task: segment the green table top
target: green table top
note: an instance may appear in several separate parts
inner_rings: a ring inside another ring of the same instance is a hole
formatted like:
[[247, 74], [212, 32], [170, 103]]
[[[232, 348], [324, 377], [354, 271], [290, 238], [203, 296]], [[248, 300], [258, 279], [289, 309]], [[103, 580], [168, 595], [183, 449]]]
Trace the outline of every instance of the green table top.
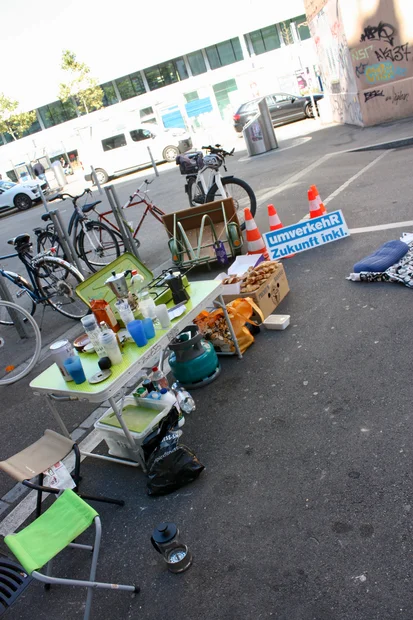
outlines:
[[[186, 305], [186, 312], [172, 321], [172, 325], [167, 329], [155, 330], [155, 336], [143, 347], [139, 347], [129, 339], [122, 349], [123, 363], [111, 367], [112, 375], [106, 380], [97, 384], [91, 384], [87, 381], [82, 384], [76, 385], [74, 381], [66, 382], [55, 363], [30, 382], [30, 387], [34, 390], [51, 394], [72, 395], [78, 398], [97, 402], [105, 400], [114, 394], [136, 374], [143, 367], [147, 366], [155, 356], [160, 356], [161, 350], [205, 307], [203, 304], [209, 303], [222, 293], [222, 285], [218, 280], [192, 282], [187, 290], [191, 296]], [[91, 377], [99, 371], [97, 353], [79, 353], [87, 380]], [[173, 302], [169, 302], [168, 307], [173, 307]]]

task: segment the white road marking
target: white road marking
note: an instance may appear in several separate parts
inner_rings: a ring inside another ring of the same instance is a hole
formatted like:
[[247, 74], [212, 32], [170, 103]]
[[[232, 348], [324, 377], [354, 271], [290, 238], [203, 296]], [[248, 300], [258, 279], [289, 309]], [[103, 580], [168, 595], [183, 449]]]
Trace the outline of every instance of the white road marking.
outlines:
[[334, 199], [338, 195], [343, 191], [354, 181], [358, 178], [382, 159], [390, 153], [396, 149], [389, 149], [380, 155], [350, 178], [344, 183], [325, 199], [324, 204], [325, 206]]
[[[31, 491], [0, 523], [0, 535], [5, 536], [14, 533], [29, 517], [35, 509], [37, 497], [37, 491]], [[98, 431], [94, 430], [79, 444], [81, 451], [90, 452], [102, 441], [102, 437]], [[68, 467], [69, 471], [73, 470], [74, 462], [73, 452], [64, 459], [64, 464]], [[43, 502], [48, 496], [48, 494], [43, 494]], [[87, 457], [81, 457], [82, 460]]]
[[270, 199], [274, 196], [291, 187], [294, 183], [298, 181], [304, 176], [319, 166], [334, 155], [334, 153], [325, 155], [297, 173], [289, 178], [282, 184], [265, 192], [257, 194], [257, 206], [259, 207], [264, 204]]
[[386, 230], [396, 228], [404, 228], [413, 227], [413, 220], [409, 220], [411, 221], [406, 221], [386, 224], [373, 226], [363, 227], [359, 228], [349, 229], [350, 234], [355, 234], [372, 232]]

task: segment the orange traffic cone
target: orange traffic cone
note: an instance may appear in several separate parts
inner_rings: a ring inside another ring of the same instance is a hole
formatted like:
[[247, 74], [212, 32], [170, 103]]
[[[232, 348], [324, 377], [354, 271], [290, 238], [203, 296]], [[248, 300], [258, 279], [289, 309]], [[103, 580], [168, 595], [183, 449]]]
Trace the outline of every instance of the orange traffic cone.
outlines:
[[246, 233], [246, 237], [248, 248], [247, 255], [256, 254], [263, 254], [266, 261], [270, 259], [264, 241], [258, 228], [256, 224], [249, 208], [244, 208], [244, 212]]
[[313, 186], [310, 186], [310, 189], [314, 190], [316, 197], [317, 202], [319, 206], [322, 210], [322, 214], [328, 213], [323, 203], [322, 202], [320, 195], [316, 186], [315, 185], [311, 185]]
[[[279, 217], [275, 208], [271, 203], [269, 206], [268, 204], [268, 212], [270, 228], [270, 231], [277, 230], [278, 230], [284, 227]], [[291, 254], [282, 258], [290, 258], [294, 256], [295, 256], [295, 254]]]
[[275, 208], [271, 203], [269, 206], [268, 204], [268, 211], [269, 223], [270, 231], [277, 230], [283, 227], [283, 225], [279, 217]]
[[324, 211], [323, 210], [324, 206], [322, 203], [318, 203], [314, 189], [310, 188], [308, 191], [309, 211], [310, 219], [315, 218], [323, 215]]

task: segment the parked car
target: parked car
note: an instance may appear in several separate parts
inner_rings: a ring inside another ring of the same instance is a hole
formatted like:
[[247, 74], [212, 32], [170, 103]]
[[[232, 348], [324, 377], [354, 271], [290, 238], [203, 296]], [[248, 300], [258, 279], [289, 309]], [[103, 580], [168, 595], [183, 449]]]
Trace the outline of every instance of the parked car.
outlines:
[[[298, 96], [285, 93], [276, 93], [266, 96], [266, 99], [272, 120], [274, 125], [278, 125], [305, 118], [311, 118], [314, 116], [310, 96]], [[234, 122], [234, 127], [237, 132], [242, 132], [244, 125], [258, 112], [258, 102], [263, 98], [257, 98], [241, 105], [233, 116]], [[324, 97], [318, 93], [314, 98], [316, 106], [318, 101]]]
[[40, 191], [37, 184], [33, 186], [17, 184], [10, 181], [6, 181], [0, 180], [0, 209], [10, 208], [15, 207], [19, 210], [28, 210], [40, 196]]
[[106, 133], [105, 137], [93, 136], [90, 142], [78, 150], [80, 160], [86, 173], [85, 177], [86, 181], [91, 181], [90, 166], [94, 166], [99, 183], [106, 183], [110, 177], [120, 175], [137, 169], [152, 162], [147, 148], [150, 147], [151, 154], [156, 162], [166, 161], [170, 162], [175, 161], [177, 155], [184, 153], [192, 148], [192, 139], [186, 131], [181, 129], [174, 129], [164, 130], [155, 125], [148, 125], [132, 126]]

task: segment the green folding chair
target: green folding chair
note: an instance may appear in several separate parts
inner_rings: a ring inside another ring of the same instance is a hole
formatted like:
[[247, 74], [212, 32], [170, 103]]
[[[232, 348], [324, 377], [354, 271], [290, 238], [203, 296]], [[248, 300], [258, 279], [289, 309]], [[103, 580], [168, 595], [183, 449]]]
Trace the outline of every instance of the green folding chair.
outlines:
[[[88, 588], [84, 620], [89, 620], [93, 593], [93, 589], [111, 589], [122, 590], [136, 593], [140, 591], [139, 587], [132, 585], [124, 585], [96, 582], [95, 579], [101, 539], [101, 523], [97, 512], [71, 490], [65, 490], [45, 512], [19, 533], [6, 536], [4, 541], [28, 574], [47, 585], [64, 585], [84, 587]], [[51, 560], [66, 547], [71, 547], [93, 551], [89, 580], [81, 580], [55, 577], [51, 576]], [[94, 522], [95, 526], [95, 541], [93, 546], [80, 544], [72, 542]], [[47, 564], [46, 575], [37, 571]]]

